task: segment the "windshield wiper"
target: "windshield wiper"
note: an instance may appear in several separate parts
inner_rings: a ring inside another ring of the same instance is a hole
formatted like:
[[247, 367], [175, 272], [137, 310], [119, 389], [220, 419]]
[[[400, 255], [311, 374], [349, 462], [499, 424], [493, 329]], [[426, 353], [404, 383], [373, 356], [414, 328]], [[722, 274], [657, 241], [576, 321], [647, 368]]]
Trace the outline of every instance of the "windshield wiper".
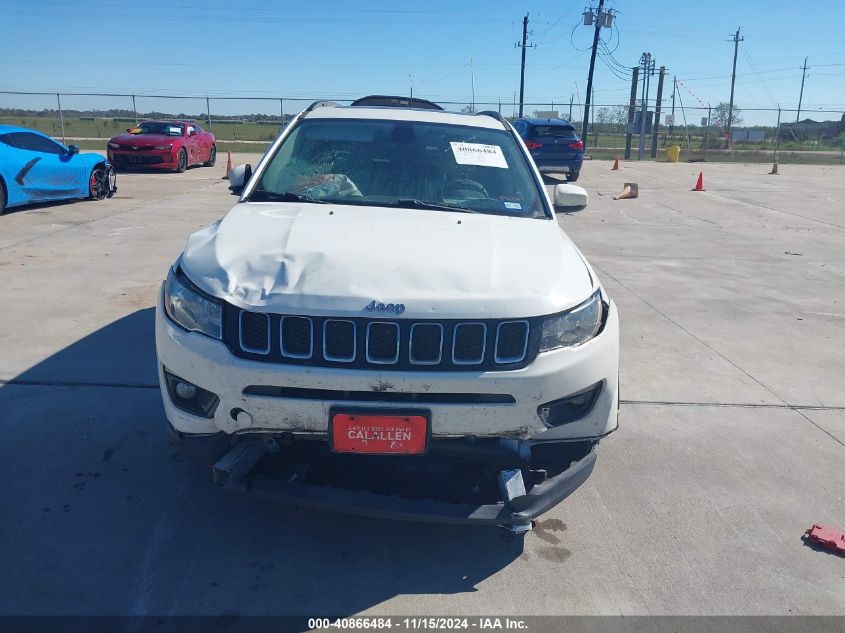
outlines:
[[465, 213], [478, 213], [477, 211], [456, 205], [452, 205], [447, 203], [437, 203], [425, 202], [418, 199], [408, 198], [398, 199], [396, 203], [397, 207], [435, 210], [453, 211]]
[[271, 201], [294, 202], [303, 202], [321, 204], [329, 204], [328, 201], [316, 199], [310, 196], [291, 192], [284, 192], [282, 193], [260, 189], [253, 191], [249, 198], [250, 201]]

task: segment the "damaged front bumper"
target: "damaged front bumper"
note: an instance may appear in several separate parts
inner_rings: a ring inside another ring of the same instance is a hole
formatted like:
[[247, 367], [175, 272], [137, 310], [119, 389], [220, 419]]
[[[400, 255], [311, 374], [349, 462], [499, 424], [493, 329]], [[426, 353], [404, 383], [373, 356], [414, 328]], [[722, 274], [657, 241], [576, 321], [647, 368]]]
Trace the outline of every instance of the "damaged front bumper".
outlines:
[[[283, 477], [275, 477], [262, 472], [260, 467], [256, 467], [265, 457], [273, 445], [267, 438], [249, 438], [234, 445], [214, 464], [213, 473], [215, 481], [228, 490], [255, 497], [305, 508], [385, 519], [435, 523], [490, 525], [511, 527], [518, 531], [529, 530], [533, 520], [565, 499], [587, 480], [595, 466], [598, 450], [597, 441], [585, 447], [578, 459], [559, 472], [533, 484], [527, 492], [505, 501], [478, 503], [470, 501], [457, 502], [428, 497], [406, 497], [399, 494], [383, 494], [364, 489], [342, 487], [334, 483], [308, 483], [304, 470], [296, 467], [286, 471]], [[529, 478], [538, 471], [525, 470]]]

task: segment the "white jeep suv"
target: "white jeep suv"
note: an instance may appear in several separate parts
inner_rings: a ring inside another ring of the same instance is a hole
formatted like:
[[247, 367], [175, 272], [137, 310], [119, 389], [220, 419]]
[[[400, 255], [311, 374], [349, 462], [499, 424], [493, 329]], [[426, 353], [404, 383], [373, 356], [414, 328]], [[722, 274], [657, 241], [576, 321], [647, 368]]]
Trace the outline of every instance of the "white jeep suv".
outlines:
[[522, 528], [579, 487], [593, 470], [599, 440], [618, 427], [618, 312], [584, 257], [559, 227], [540, 175], [519, 136], [497, 113], [453, 114], [430, 108], [341, 106], [319, 101], [295, 118], [252, 170], [247, 166], [239, 202], [221, 221], [192, 235], [164, 281], [156, 314], [156, 340], [161, 389], [170, 431], [191, 452], [215, 458], [214, 477], [229, 488], [307, 506], [394, 518], [496, 524]]

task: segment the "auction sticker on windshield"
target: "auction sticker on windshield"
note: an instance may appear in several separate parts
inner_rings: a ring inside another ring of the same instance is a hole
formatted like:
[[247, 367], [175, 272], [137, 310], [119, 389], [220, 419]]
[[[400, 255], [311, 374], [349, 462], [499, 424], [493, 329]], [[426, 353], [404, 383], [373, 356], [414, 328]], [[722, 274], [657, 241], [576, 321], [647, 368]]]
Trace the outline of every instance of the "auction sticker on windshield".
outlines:
[[340, 413], [332, 413], [331, 420], [331, 428], [332, 450], [339, 453], [380, 454], [421, 454], [425, 452], [428, 428], [427, 416], [418, 414]]
[[509, 168], [500, 146], [492, 145], [461, 142], [450, 142], [451, 148], [457, 164], [468, 165], [473, 165], [502, 168]]

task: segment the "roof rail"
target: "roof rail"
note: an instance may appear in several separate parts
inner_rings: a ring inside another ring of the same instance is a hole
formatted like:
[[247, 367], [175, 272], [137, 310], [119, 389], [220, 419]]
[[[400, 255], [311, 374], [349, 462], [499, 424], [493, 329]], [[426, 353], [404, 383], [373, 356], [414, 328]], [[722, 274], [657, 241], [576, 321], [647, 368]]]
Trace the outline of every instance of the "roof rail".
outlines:
[[350, 106], [357, 107], [397, 107], [414, 108], [436, 110], [444, 110], [441, 106], [425, 99], [410, 97], [383, 95], [370, 95], [358, 99], [352, 102]]
[[314, 102], [307, 107], [305, 111], [309, 112], [317, 108], [324, 107], [339, 107], [339, 104], [331, 101], [323, 100], [319, 100]]
[[476, 115], [479, 116], [486, 115], [484, 116], [489, 116], [505, 124], [506, 119], [502, 116], [500, 112], [491, 110], [484, 110], [486, 111], [477, 112]]

